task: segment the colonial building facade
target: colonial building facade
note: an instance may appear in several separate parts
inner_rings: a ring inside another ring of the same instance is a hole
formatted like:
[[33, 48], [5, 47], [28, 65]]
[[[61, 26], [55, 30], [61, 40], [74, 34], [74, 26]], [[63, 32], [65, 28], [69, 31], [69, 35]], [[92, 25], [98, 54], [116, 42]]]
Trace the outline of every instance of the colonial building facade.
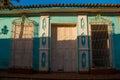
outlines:
[[119, 42], [120, 38], [120, 5], [118, 4], [39, 4], [41, 5], [19, 6], [11, 7], [11, 10], [7, 7], [1, 8], [0, 13], [0, 69], [24, 69], [22, 70], [28, 69], [36, 71], [44, 72], [89, 72], [93, 70], [109, 70], [113, 69], [116, 70], [120, 70], [120, 61], [119, 63], [120, 57], [120, 48], [119, 50], [120, 44]]

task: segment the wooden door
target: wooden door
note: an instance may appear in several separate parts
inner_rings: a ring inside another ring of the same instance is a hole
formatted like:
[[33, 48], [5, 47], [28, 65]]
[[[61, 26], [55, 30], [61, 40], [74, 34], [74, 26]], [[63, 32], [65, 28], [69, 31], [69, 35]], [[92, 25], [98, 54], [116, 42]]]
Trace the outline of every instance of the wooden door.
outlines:
[[13, 29], [13, 33], [12, 48], [12, 67], [15, 68], [30, 69], [32, 68], [32, 60], [33, 46], [33, 24], [28, 24], [24, 25], [15, 25]]
[[77, 42], [76, 41], [77, 37], [76, 33], [77, 34], [76, 28], [75, 26], [65, 25], [53, 25], [51, 31], [52, 29], [51, 34], [51, 70], [57, 72], [57, 71], [68, 72], [73, 72], [77, 71], [77, 51], [76, 53], [77, 49], [76, 51]]

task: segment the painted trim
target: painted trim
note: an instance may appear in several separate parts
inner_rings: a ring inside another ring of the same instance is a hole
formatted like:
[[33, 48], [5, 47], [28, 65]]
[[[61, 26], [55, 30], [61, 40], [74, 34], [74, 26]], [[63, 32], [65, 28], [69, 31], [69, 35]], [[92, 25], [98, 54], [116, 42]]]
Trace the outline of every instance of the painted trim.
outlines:
[[[49, 59], [50, 55], [49, 57], [50, 52], [49, 52], [50, 50], [49, 43], [50, 45], [49, 40], [49, 16], [41, 16], [40, 19], [40, 24], [41, 22], [40, 27], [40, 47], [39, 51], [40, 49], [39, 54], [39, 70], [42, 71], [49, 71]], [[46, 58], [43, 59], [42, 54], [43, 56], [43, 52], [45, 56], [44, 57]], [[44, 63], [45, 66], [42, 66], [43, 62], [43, 61], [44, 60]], [[45, 34], [44, 36], [42, 35]], [[46, 59], [45, 61], [44, 59]]]
[[[88, 62], [89, 58], [88, 56], [89, 54], [88, 41], [88, 32], [87, 28], [88, 30], [87, 25], [87, 15], [78, 15], [78, 61], [79, 59], [78, 64], [78, 70], [81, 71], [88, 71], [89, 69], [89, 60]], [[81, 66], [84, 65], [86, 66]]]

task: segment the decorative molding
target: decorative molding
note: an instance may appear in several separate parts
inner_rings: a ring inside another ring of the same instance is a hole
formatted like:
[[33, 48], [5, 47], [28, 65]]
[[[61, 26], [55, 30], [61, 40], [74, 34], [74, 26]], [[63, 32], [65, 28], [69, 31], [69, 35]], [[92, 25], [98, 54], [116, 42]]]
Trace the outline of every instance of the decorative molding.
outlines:
[[49, 55], [49, 43], [50, 45], [49, 41], [49, 37], [48, 39], [49, 35], [49, 16], [41, 16], [40, 19], [40, 47], [39, 51], [40, 49], [39, 53], [40, 51], [39, 56], [39, 70], [42, 71], [48, 71], [48, 66], [49, 62], [48, 64], [49, 61], [48, 60], [50, 56]]
[[89, 23], [89, 24], [93, 25], [91, 24], [103, 24], [112, 25], [112, 23], [111, 19], [102, 17], [99, 13], [95, 18], [91, 19]]
[[79, 15], [78, 18], [78, 70], [81, 71], [88, 71], [89, 67], [88, 66], [89, 62], [88, 64], [88, 49], [89, 51], [88, 44], [88, 36], [87, 23], [87, 16], [85, 15]]
[[39, 65], [40, 69], [39, 67], [40, 71], [48, 71], [48, 50], [43, 50], [41, 51], [40, 52], [39, 57], [40, 61]]
[[21, 16], [21, 17], [12, 21], [12, 24], [17, 25], [27, 24], [31, 24], [32, 23], [33, 25], [34, 21], [28, 18], [24, 15]]
[[88, 64], [88, 51], [82, 51], [81, 49], [80, 54], [80, 63], [81, 63], [80, 67], [80, 71], [88, 71], [88, 67], [89, 69]]
[[0, 35], [3, 35], [1, 34], [6, 35], [7, 35], [9, 31], [8, 27], [9, 26], [5, 25], [1, 28], [0, 27], [1, 32], [0, 30]]

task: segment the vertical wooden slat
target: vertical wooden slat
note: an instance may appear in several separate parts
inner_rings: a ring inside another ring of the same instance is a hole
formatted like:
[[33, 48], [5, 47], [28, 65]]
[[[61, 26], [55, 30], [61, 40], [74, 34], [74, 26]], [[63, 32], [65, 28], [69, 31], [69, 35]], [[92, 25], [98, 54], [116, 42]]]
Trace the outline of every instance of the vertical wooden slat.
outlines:
[[54, 25], [54, 24], [50, 27], [52, 28], [51, 31], [51, 56], [52, 54], [51, 59], [51, 70], [57, 72], [57, 71], [68, 72], [76, 72], [77, 70], [77, 56], [76, 45], [77, 43], [76, 44], [77, 34], [76, 36], [77, 32], [76, 26], [70, 26], [72, 25], [66, 26], [66, 24], [62, 25], [64, 24], [60, 25], [62, 24]]
[[[32, 50], [33, 42], [32, 44], [33, 32], [30, 30], [33, 30], [33, 26], [34, 27], [32, 23], [32, 25], [26, 24], [27, 25], [22, 25], [23, 26], [23, 30], [21, 27], [21, 25], [20, 25], [16, 24], [18, 25], [14, 25], [13, 31], [13, 35], [12, 48], [12, 66], [14, 66], [14, 68], [20, 68], [25, 69], [23, 68], [30, 69], [32, 68]], [[22, 31], [20, 30], [22, 29]], [[30, 28], [32, 29], [29, 29]]]

